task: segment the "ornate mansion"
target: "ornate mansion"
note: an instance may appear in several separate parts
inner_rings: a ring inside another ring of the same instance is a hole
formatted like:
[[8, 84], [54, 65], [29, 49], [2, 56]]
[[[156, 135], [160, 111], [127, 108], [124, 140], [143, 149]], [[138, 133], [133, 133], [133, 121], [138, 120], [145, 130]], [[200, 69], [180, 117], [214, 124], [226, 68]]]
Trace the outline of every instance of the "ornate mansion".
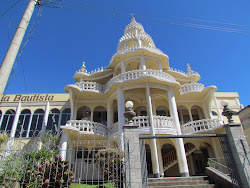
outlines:
[[[152, 135], [194, 135], [215, 133], [224, 135], [223, 122], [227, 120], [221, 115], [223, 107], [220, 102], [226, 99], [231, 109], [238, 111], [241, 106], [237, 92], [216, 92], [216, 86], [205, 86], [199, 82], [200, 76], [197, 72], [193, 71], [188, 64], [186, 72], [170, 68], [168, 56], [158, 49], [151, 37], [145, 31], [142, 25], [132, 18], [131, 23], [126, 26], [124, 34], [118, 42], [117, 51], [112, 57], [109, 64], [105, 69], [101, 68], [95, 71], [87, 72], [84, 61], [81, 67], [74, 75], [75, 84], [66, 85], [64, 94], [16, 94], [4, 95], [0, 104], [0, 130], [10, 132], [10, 137], [19, 138], [26, 142], [32, 137], [37, 136], [41, 130], [48, 130], [58, 133], [63, 130], [61, 140], [63, 151], [59, 154], [65, 159], [69, 159], [73, 154], [77, 161], [86, 156], [78, 153], [79, 148], [86, 148], [90, 153], [93, 148], [89, 145], [90, 141], [103, 140], [108, 140], [122, 150], [123, 146], [123, 126], [127, 123], [124, 114], [126, 110], [125, 105], [126, 101], [132, 101], [134, 105], [133, 109], [137, 115], [132, 119], [134, 125], [138, 125], [139, 136]], [[189, 137], [175, 139], [169, 138], [145, 140], [147, 168], [148, 176], [154, 177], [165, 176], [187, 176], [204, 174], [208, 158], [222, 158], [223, 154], [218, 138], [204, 138], [194, 139]], [[240, 122], [238, 116], [233, 116], [235, 122]], [[75, 152], [67, 152], [68, 148]], [[82, 141], [75, 144], [74, 140]]]

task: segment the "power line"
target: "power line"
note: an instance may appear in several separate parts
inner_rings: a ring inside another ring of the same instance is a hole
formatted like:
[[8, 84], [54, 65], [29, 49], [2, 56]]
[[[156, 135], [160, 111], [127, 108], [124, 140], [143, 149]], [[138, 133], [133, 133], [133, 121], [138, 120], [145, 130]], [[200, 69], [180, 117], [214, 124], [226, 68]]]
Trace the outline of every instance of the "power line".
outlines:
[[177, 16], [173, 16], [165, 14], [158, 14], [147, 11], [138, 11], [129, 9], [125, 9], [117, 8], [109, 6], [97, 4], [86, 2], [81, 2], [74, 0], [64, 0], [65, 2], [73, 4], [82, 4], [86, 6], [102, 7], [107, 9], [107, 8], [115, 10], [113, 11], [118, 11], [129, 12], [131, 15], [131, 13], [135, 13], [149, 15], [154, 16], [152, 15], [163, 17], [167, 17], [180, 19], [196, 21], [203, 22], [219, 24], [232, 26], [249, 27], [250, 27], [250, 25], [237, 24], [233, 23], [217, 21], [206, 20], [204, 19], [200, 19], [185, 17]]
[[[21, 57], [23, 50], [26, 46], [30, 39], [34, 33], [40, 21], [42, 13], [42, 6], [39, 6], [39, 10], [37, 15], [33, 22], [28, 34], [27, 35], [26, 39], [20, 51], [19, 52], [15, 62], [7, 83], [5, 91], [4, 90], [4, 95], [5, 95], [11, 82], [13, 75], [17, 66], [18, 62]], [[25, 84], [26, 86], [26, 83]]]
[[[165, 23], [172, 25], [176, 25], [190, 27], [204, 29], [219, 31], [229, 32], [234, 33], [246, 34], [250, 34], [250, 30], [246, 30], [231, 28], [214, 26], [212, 25], [208, 25], [192, 23], [180, 21], [176, 21], [165, 19], [161, 19], [152, 17], [140, 16], [136, 16], [144, 20], [150, 21], [154, 22]], [[116, 12], [108, 10], [103, 10], [86, 7], [79, 6], [73, 5], [69, 5], [74, 9], [72, 10], [77, 10], [77, 9], [84, 12], [88, 12], [98, 14], [108, 15], [115, 16], [120, 16], [131, 17], [131, 15], [127, 13]], [[66, 9], [69, 7], [65, 7]]]
[[2, 17], [3, 16], [10, 10], [18, 3], [22, 0], [17, 0], [14, 4], [7, 9], [1, 16]]

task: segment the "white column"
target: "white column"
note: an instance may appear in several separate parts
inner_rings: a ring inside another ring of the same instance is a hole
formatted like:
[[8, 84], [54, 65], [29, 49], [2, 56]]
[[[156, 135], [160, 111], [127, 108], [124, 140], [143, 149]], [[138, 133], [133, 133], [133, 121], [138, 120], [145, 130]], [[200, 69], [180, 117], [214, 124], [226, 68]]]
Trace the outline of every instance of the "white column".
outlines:
[[10, 139], [9, 137], [7, 144], [7, 149], [6, 147], [7, 152], [4, 155], [6, 156], [10, 154], [11, 147], [13, 146], [14, 142], [14, 138], [16, 131], [16, 129], [17, 127], [20, 114], [21, 106], [21, 102], [18, 103], [18, 104], [14, 118], [14, 120], [12, 124], [10, 135]]
[[121, 73], [125, 73], [126, 72], [125, 67], [125, 63], [123, 59], [121, 62]]
[[219, 152], [218, 148], [218, 144], [216, 142], [216, 138], [212, 138], [212, 142], [215, 155], [215, 156], [218, 160], [219, 163], [222, 163]]
[[60, 112], [58, 121], [57, 134], [58, 136], [60, 133], [60, 129], [62, 116], [62, 113]]
[[13, 123], [12, 124], [11, 132], [10, 133], [10, 137], [11, 139], [14, 138], [16, 131], [16, 130], [18, 123], [19, 118], [21, 109], [21, 102], [19, 102], [17, 107]]
[[[182, 114], [182, 109], [179, 109], [180, 121], [181, 119], [182, 125], [184, 123], [183, 112]], [[178, 111], [177, 112], [178, 114]]]
[[77, 116], [77, 105], [75, 103], [73, 107], [74, 108], [73, 113], [73, 120], [76, 120]]
[[4, 115], [5, 114], [1, 114], [0, 124], [0, 128], [1, 128]]
[[76, 113], [75, 110], [75, 100], [73, 92], [71, 88], [69, 90], [70, 98], [71, 112], [70, 120], [75, 120], [74, 117], [75, 116], [76, 118], [75, 113]]
[[213, 96], [214, 98], [214, 102], [216, 106], [217, 112], [219, 119], [219, 120], [223, 121], [223, 120], [220, 109], [218, 103], [218, 102], [215, 96]]
[[46, 131], [47, 124], [48, 120], [49, 112], [50, 105], [49, 102], [47, 102], [45, 110], [45, 114], [44, 115], [42, 127], [41, 134], [45, 131]]
[[193, 120], [191, 109], [189, 110], [188, 108], [189, 118], [190, 116], [190, 121], [194, 121]]
[[64, 160], [66, 160], [67, 149], [68, 135], [67, 131], [64, 130], [63, 129], [61, 138], [60, 143], [61, 147], [60, 149], [59, 156]]
[[117, 101], [118, 99], [118, 127], [119, 143], [119, 149], [120, 149], [124, 150], [123, 133], [123, 127], [125, 123], [125, 119], [124, 115], [125, 111], [125, 107], [124, 92], [122, 87], [119, 87], [117, 93], [118, 91]]
[[30, 0], [24, 13], [16, 30], [15, 34], [7, 51], [3, 61], [0, 68], [0, 97], [2, 97], [6, 85], [11, 71], [17, 55], [19, 49], [23, 39], [25, 32], [27, 28], [32, 15], [36, 4], [37, 0]]
[[154, 101], [150, 101], [152, 102], [152, 108], [153, 116], [156, 116], [157, 115], [156, 110], [156, 106]]
[[158, 63], [159, 70], [162, 71], [162, 64], [160, 63]]
[[[181, 176], [189, 176], [189, 171], [187, 163], [186, 155], [184, 146], [183, 139], [182, 138], [178, 138], [174, 141], [176, 142], [176, 147], [177, 157], [179, 168], [179, 169]], [[182, 135], [179, 121], [176, 104], [173, 88], [169, 88], [168, 92], [168, 96], [170, 111], [171, 116], [173, 119], [174, 123], [176, 127], [177, 133], [178, 135]]]
[[108, 100], [107, 103], [107, 127], [110, 132], [110, 129], [113, 123], [113, 108], [111, 102], [111, 100]]
[[34, 114], [30, 114], [29, 124], [28, 125], [26, 137], [27, 139], [29, 136], [29, 134], [31, 126], [33, 115]]
[[160, 173], [160, 177], [164, 177], [164, 173], [163, 164], [162, 157], [161, 146], [159, 138], [157, 141], [157, 147], [158, 157], [159, 167]]
[[[205, 119], [210, 119], [207, 109], [204, 103], [205, 102], [202, 102], [204, 114], [205, 115]], [[200, 108], [198, 108], [199, 119], [202, 119], [202, 115], [200, 111]]]
[[91, 115], [90, 120], [91, 121], [93, 122], [94, 110], [95, 109], [91, 109], [90, 117]]
[[[150, 121], [151, 133], [154, 137], [155, 134], [153, 118], [152, 105], [150, 91], [149, 85], [147, 83], [146, 90], [146, 96], [147, 106], [149, 119]], [[157, 148], [156, 139], [152, 139], [152, 149], [151, 151], [153, 155], [152, 159], [153, 163], [153, 173], [156, 178], [160, 177], [159, 165], [158, 158]]]
[[144, 56], [141, 56], [141, 66], [142, 70], [146, 70], [146, 65]]

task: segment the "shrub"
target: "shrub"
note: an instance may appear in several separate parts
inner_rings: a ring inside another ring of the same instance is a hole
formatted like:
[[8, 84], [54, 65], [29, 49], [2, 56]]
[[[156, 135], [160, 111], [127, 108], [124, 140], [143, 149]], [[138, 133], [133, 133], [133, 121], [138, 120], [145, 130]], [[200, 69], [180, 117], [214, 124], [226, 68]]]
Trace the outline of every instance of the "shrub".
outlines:
[[6, 133], [0, 133], [0, 147], [1, 145], [1, 144], [5, 143], [8, 139], [8, 134]]
[[120, 150], [113, 148], [105, 148], [107, 149], [102, 149], [97, 152], [95, 156], [96, 160], [97, 160], [96, 164], [101, 166], [101, 168], [103, 168], [105, 175], [106, 179], [107, 179], [116, 184], [116, 187], [122, 187], [123, 175], [124, 175], [123, 170], [124, 152]]
[[6, 186], [11, 182], [16, 181], [20, 183], [22, 187], [28, 188], [33, 187], [56, 187], [54, 188], [68, 187], [72, 181], [73, 177], [73, 173], [69, 169], [69, 165], [67, 161], [64, 161], [55, 153], [44, 151], [39, 151], [37, 152], [32, 152], [21, 155], [16, 153], [10, 155], [4, 160], [0, 174], [0, 183]]

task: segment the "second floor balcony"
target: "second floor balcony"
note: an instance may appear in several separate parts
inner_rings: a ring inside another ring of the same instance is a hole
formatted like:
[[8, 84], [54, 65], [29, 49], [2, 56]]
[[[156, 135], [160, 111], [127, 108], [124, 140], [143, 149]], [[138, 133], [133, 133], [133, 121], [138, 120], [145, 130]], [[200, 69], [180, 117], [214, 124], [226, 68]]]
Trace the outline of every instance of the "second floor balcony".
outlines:
[[108, 135], [108, 130], [106, 126], [100, 123], [87, 120], [69, 120], [66, 124], [65, 126], [61, 126], [61, 127], [63, 130], [67, 129], [72, 131], [76, 131], [81, 134], [98, 135], [104, 136], [107, 137]]

